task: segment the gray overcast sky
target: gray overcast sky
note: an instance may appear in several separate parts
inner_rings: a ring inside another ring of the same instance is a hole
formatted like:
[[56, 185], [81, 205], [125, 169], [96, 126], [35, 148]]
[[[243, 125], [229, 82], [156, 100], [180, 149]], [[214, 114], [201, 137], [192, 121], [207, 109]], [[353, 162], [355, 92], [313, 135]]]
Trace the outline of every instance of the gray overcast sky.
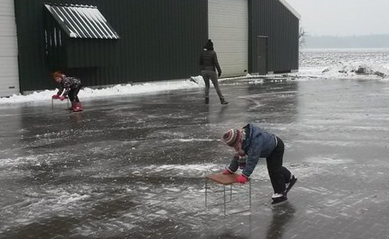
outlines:
[[285, 0], [301, 15], [300, 26], [304, 28], [306, 34], [313, 36], [329, 35], [338, 36], [363, 35], [376, 34], [389, 34], [389, 0]]

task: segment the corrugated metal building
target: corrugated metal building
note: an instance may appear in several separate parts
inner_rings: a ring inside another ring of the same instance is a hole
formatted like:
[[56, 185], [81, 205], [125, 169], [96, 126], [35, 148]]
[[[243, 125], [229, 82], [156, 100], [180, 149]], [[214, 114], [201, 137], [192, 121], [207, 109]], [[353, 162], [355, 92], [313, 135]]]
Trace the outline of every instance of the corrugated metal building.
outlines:
[[[54, 70], [62, 70], [68, 75], [81, 77], [84, 86], [98, 86], [132, 82], [151, 81], [188, 78], [199, 74], [198, 58], [201, 49], [209, 37], [213, 40], [223, 71], [223, 76], [237, 76], [249, 73], [286, 72], [298, 69], [298, 43], [299, 15], [283, 0], [114, 0], [53, 0], [49, 2], [42, 0], [2, 0], [0, 7], [0, 17], [7, 16], [7, 22], [1, 21], [2, 27], [8, 29], [0, 34], [0, 47], [8, 50], [8, 54], [0, 48], [0, 62], [9, 57], [12, 61], [7, 60], [7, 70], [12, 71], [6, 75], [0, 72], [0, 96], [9, 95], [13, 93], [47, 89], [56, 87], [50, 73]], [[2, 36], [7, 32], [8, 39]]]
[[18, 66], [18, 58], [17, 39], [15, 17], [14, 4], [13, 0], [2, 0], [0, 3], [0, 65], [0, 96], [8, 96], [14, 94], [20, 93], [19, 83]]
[[299, 25], [300, 15], [284, 0], [250, 0], [250, 9], [249, 7], [250, 22], [249, 55], [250, 67], [249, 71], [264, 74], [268, 72], [280, 73], [298, 70], [299, 44]]

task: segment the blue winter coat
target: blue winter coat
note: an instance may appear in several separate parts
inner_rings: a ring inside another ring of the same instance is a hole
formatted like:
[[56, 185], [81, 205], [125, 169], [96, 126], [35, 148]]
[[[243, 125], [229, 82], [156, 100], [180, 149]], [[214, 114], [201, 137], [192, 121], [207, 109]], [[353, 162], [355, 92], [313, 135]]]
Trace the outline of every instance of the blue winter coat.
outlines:
[[[266, 158], [270, 155], [273, 150], [277, 145], [277, 140], [275, 135], [265, 131], [262, 129], [251, 124], [248, 124], [242, 128], [247, 132], [245, 138], [242, 144], [242, 149], [247, 157], [245, 166], [243, 169], [242, 174], [248, 177], [251, 175], [256, 166], [258, 162], [259, 158]], [[230, 171], [235, 172], [238, 168], [239, 164], [237, 159], [233, 158], [231, 162], [229, 167]]]

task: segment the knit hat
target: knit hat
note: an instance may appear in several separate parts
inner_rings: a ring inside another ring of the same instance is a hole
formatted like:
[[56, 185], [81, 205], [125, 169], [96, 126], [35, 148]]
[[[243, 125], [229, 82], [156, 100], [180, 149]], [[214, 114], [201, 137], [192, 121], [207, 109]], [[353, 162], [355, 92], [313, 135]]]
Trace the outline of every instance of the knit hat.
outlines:
[[213, 43], [210, 38], [205, 45], [204, 48], [208, 50], [214, 50]]
[[241, 138], [242, 138], [242, 134], [241, 130], [237, 129], [229, 129], [223, 136], [223, 141], [228, 145], [232, 147], [236, 146], [237, 143], [240, 142]]

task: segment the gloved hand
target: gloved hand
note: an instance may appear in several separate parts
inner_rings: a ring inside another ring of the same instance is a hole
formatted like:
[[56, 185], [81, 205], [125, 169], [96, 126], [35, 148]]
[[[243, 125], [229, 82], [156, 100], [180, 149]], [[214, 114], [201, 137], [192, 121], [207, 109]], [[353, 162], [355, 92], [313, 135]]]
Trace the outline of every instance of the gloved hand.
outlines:
[[60, 96], [56, 94], [52, 96], [52, 99], [58, 99], [59, 97]]
[[218, 77], [220, 77], [222, 73], [221, 71], [219, 72], [218, 73]]
[[244, 184], [244, 183], [248, 182], [248, 178], [244, 175], [242, 174], [237, 177], [237, 182], [240, 183]]
[[66, 97], [64, 96], [59, 96], [58, 99], [62, 101], [66, 99]]
[[224, 169], [226, 170], [223, 170], [222, 174], [224, 175], [233, 174], [233, 172], [232, 172], [228, 169]]

